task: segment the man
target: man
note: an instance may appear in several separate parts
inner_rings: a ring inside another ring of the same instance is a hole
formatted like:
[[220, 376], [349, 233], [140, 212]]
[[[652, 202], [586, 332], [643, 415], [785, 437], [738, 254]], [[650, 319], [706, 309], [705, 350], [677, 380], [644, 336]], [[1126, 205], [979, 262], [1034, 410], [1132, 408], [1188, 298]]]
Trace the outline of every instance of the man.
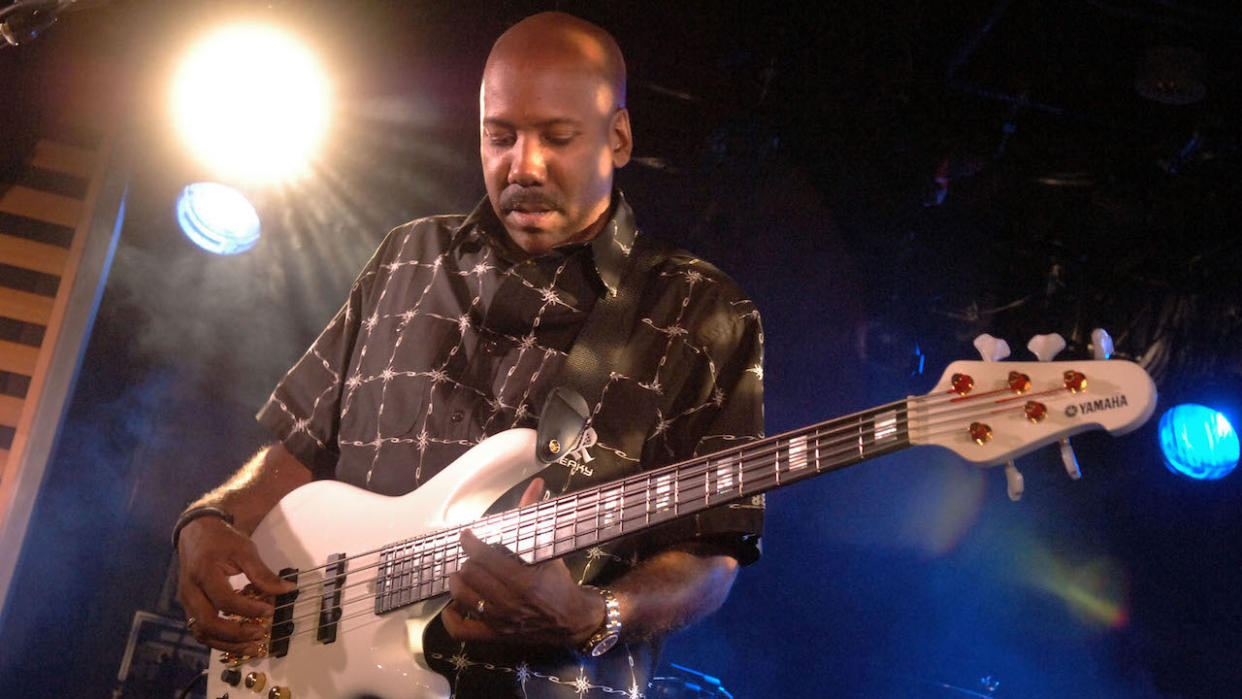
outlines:
[[[337, 478], [387, 495], [412, 491], [482, 438], [511, 427], [532, 426], [592, 308], [622, 283], [637, 236], [629, 206], [612, 185], [614, 169], [627, 164], [632, 146], [622, 55], [614, 40], [600, 28], [566, 14], [546, 13], [525, 19], [499, 37], [485, 65], [480, 95], [480, 151], [488, 197], [471, 215], [424, 218], [392, 230], [355, 283], [347, 304], [274, 392], [258, 418], [280, 437], [224, 485], [201, 498], [178, 521], [181, 600], [196, 638], [215, 647], [247, 655], [257, 651], [263, 625], [225, 619], [219, 611], [250, 617], [270, 616], [272, 605], [236, 594], [226, 578], [242, 571], [263, 593], [276, 594], [287, 588], [257, 556], [248, 536], [283, 495], [315, 478]], [[716, 610], [728, 594], [738, 566], [756, 558], [762, 504], [745, 503], [713, 510], [568, 559], [531, 566], [466, 534], [461, 541], [469, 560], [450, 582], [453, 600], [427, 632], [427, 660], [451, 680], [456, 696], [597, 696], [644, 692], [663, 636]], [[525, 503], [547, 490], [557, 495], [755, 438], [762, 432], [761, 339], [757, 313], [737, 288], [717, 270], [685, 253], [669, 252], [641, 280], [636, 321], [599, 394], [585, 396], [592, 412], [583, 446], [551, 467], [526, 490]]]

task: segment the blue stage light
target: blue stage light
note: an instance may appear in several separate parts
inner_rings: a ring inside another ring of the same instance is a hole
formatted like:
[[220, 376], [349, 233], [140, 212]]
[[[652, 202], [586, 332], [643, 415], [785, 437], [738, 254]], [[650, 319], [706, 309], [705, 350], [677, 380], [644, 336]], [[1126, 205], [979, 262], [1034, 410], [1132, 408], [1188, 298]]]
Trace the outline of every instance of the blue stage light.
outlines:
[[1159, 425], [1159, 439], [1165, 462], [1172, 471], [1197, 479], [1212, 480], [1222, 478], [1236, 468], [1239, 458], [1239, 439], [1228, 419], [1220, 412], [1202, 405], [1186, 403], [1173, 407], [1162, 416]]
[[204, 249], [217, 254], [234, 254], [246, 251], [255, 245], [260, 236], [260, 220], [254, 208], [242, 193], [232, 187], [212, 182], [201, 182], [185, 186], [177, 200], [177, 217], [182, 230], [191, 240]]

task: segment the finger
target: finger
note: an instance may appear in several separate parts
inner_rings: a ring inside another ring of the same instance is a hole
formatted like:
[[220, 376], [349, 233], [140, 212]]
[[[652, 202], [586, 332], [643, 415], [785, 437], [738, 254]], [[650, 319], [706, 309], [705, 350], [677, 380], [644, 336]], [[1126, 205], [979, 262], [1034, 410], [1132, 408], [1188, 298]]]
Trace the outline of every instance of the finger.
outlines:
[[522, 569], [527, 567], [526, 563], [513, 552], [501, 545], [491, 545], [481, 540], [468, 530], [463, 530], [460, 538], [462, 547], [470, 561], [474, 561], [493, 575], [502, 579], [506, 579], [519, 574]]
[[215, 609], [205, 595], [196, 588], [183, 590], [182, 602], [189, 618], [197, 620], [190, 630], [196, 639], [208, 645], [225, 650], [238, 650], [262, 638], [265, 632], [264, 625], [219, 617]]
[[491, 641], [499, 639], [499, 635], [484, 622], [478, 619], [468, 619], [457, 609], [456, 605], [451, 604], [442, 611], [441, 620], [446, 630], [453, 639], [461, 641]]
[[461, 615], [465, 617], [473, 613], [479, 601], [484, 599], [459, 573], [449, 577], [449, 591], [453, 601], [451, 606], [456, 607]]
[[484, 568], [469, 560], [462, 567], [450, 580], [450, 590], [456, 584], [462, 593], [452, 595], [470, 609], [480, 599], [485, 601], [490, 611], [500, 615], [513, 612], [518, 605], [513, 583], [518, 582], [510, 578], [508, 583], [492, 574]]
[[[476, 620], [480, 621], [493, 630], [502, 630], [509, 625], [508, 619], [514, 614], [516, 608], [509, 591], [499, 587], [490, 593], [480, 591], [469, 583], [467, 579], [459, 575], [453, 575], [449, 581], [450, 592], [454, 602], [449, 606], [466, 621]], [[479, 612], [479, 602], [483, 603], [482, 613]]]
[[258, 555], [252, 543], [236, 555], [234, 561], [255, 587], [262, 592], [275, 595], [289, 592], [297, 587], [293, 582], [282, 579], [265, 564]]
[[519, 507], [523, 507], [535, 504], [542, 500], [545, 487], [545, 480], [541, 477], [536, 477], [530, 483], [524, 492], [520, 502]]
[[207, 597], [219, 610], [247, 617], [267, 617], [272, 615], [274, 610], [273, 605], [265, 600], [251, 597], [236, 592], [232, 587], [227, 578], [222, 575], [210, 575], [198, 580], [199, 585]]
[[230, 650], [253, 644], [262, 639], [268, 629], [263, 625], [248, 621], [241, 621], [220, 617], [202, 619], [196, 623], [194, 630], [196, 637], [201, 633], [203, 639], [214, 647], [225, 649], [224, 645], [231, 645]]

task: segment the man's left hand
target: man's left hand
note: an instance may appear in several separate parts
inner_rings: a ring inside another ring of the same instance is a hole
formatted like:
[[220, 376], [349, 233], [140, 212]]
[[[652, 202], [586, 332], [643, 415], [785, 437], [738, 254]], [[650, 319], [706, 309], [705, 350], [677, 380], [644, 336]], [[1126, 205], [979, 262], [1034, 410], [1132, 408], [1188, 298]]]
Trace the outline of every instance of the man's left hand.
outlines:
[[[441, 614], [447, 632], [456, 640], [533, 642], [565, 646], [580, 646], [602, 625], [605, 615], [605, 603], [598, 593], [577, 584], [564, 562], [558, 559], [539, 564], [527, 564], [511, 551], [501, 546], [485, 543], [468, 531], [463, 531], [460, 544], [469, 558], [449, 580], [452, 601]], [[524, 505], [529, 500], [535, 501], [544, 484], [537, 478], [522, 499]]]

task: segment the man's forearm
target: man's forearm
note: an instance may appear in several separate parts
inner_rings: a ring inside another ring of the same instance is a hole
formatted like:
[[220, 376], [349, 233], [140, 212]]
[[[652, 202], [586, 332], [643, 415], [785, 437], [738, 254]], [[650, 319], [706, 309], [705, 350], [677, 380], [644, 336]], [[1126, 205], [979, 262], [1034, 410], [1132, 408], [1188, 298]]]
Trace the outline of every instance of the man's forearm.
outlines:
[[233, 527], [248, 535], [252, 533], [262, 519], [280, 499], [297, 487], [313, 480], [311, 472], [278, 442], [260, 451], [226, 482], [195, 501], [191, 507], [213, 506], [226, 511], [234, 518]]
[[670, 549], [651, 557], [608, 587], [617, 596], [622, 616], [622, 639], [630, 640], [662, 636], [694, 623], [712, 613], [723, 604], [736, 577], [738, 563], [733, 557], [719, 555], [702, 555], [679, 549]]

